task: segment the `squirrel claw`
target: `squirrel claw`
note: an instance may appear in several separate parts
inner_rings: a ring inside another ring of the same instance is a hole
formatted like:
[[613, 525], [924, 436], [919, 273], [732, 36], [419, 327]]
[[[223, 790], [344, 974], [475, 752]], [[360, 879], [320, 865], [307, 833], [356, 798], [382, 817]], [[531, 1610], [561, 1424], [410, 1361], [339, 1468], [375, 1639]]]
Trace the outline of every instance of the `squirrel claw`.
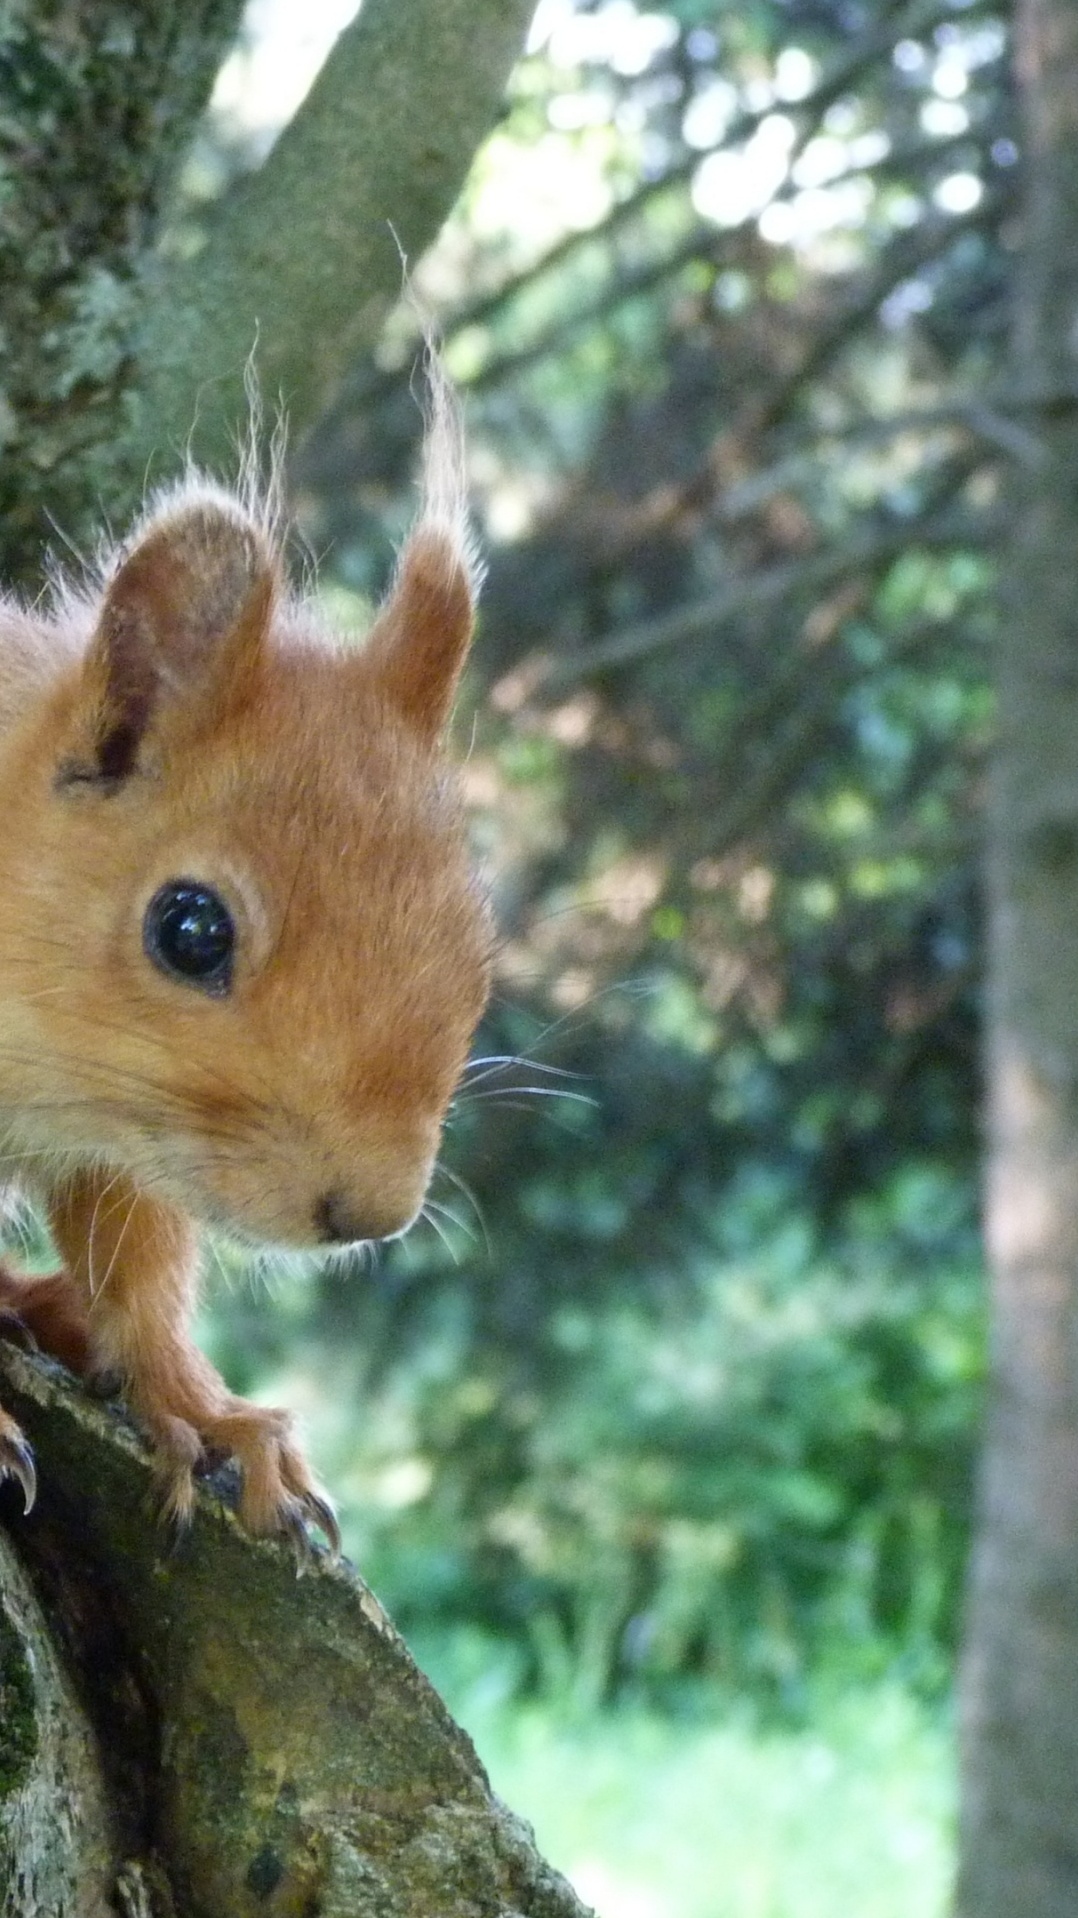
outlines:
[[295, 1504], [291, 1504], [280, 1513], [281, 1536], [290, 1547], [294, 1558], [297, 1576], [301, 1576], [313, 1559], [313, 1543], [303, 1516]]
[[340, 1532], [335, 1513], [327, 1500], [312, 1491], [306, 1491], [302, 1494], [292, 1497], [280, 1513], [280, 1530], [291, 1545], [296, 1559], [298, 1570], [302, 1572], [315, 1556], [315, 1547], [310, 1528], [317, 1528], [326, 1538], [330, 1556], [335, 1560], [340, 1557], [341, 1543]]
[[321, 1531], [326, 1539], [330, 1557], [335, 1560], [341, 1556], [341, 1534], [335, 1511], [327, 1499], [312, 1491], [305, 1494], [303, 1502], [306, 1510], [307, 1520]]
[[17, 1481], [22, 1491], [24, 1506], [24, 1516], [29, 1514], [35, 1504], [37, 1485], [36, 1470], [32, 1452], [26, 1441], [12, 1433], [0, 1436], [0, 1480], [10, 1477]]

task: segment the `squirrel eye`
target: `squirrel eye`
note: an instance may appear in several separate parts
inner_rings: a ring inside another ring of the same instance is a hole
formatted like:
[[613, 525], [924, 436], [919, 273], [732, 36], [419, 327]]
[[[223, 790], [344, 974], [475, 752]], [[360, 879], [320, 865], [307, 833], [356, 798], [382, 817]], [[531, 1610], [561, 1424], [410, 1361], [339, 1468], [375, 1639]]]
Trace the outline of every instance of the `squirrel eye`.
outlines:
[[183, 879], [168, 881], [158, 889], [147, 907], [143, 924], [143, 941], [146, 954], [160, 971], [182, 983], [191, 985], [215, 996], [227, 995], [232, 982], [235, 927], [227, 905], [213, 890], [193, 880]]

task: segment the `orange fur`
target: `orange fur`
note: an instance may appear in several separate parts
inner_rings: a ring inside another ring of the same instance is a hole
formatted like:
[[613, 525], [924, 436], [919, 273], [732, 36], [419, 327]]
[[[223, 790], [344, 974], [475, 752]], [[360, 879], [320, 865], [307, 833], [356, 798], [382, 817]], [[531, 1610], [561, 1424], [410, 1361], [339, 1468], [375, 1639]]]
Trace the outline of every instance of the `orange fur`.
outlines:
[[[234, 1398], [188, 1337], [197, 1273], [196, 1220], [253, 1241], [296, 1246], [396, 1234], [412, 1221], [426, 1192], [443, 1120], [488, 990], [490, 933], [487, 910], [469, 867], [462, 818], [440, 742], [472, 628], [474, 575], [454, 480], [461, 464], [451, 403], [437, 382], [424, 505], [368, 644], [359, 650], [326, 634], [313, 607], [286, 586], [274, 514], [191, 476], [149, 511], [123, 550], [107, 555], [94, 591], [59, 589], [43, 612], [0, 601], [0, 1175], [46, 1206], [65, 1271], [45, 1282], [0, 1273], [0, 1309], [16, 1310], [41, 1343], [85, 1371], [116, 1374], [154, 1446], [171, 1512], [190, 1509], [193, 1470], [204, 1451], [236, 1455], [243, 1471], [242, 1517], [257, 1532], [333, 1523], [281, 1414]], [[231, 989], [213, 993], [162, 971], [147, 954], [143, 917], [158, 888], [177, 879], [208, 885], [229, 910], [237, 938]], [[0, 1410], [0, 1466], [27, 1481], [25, 1442]]]

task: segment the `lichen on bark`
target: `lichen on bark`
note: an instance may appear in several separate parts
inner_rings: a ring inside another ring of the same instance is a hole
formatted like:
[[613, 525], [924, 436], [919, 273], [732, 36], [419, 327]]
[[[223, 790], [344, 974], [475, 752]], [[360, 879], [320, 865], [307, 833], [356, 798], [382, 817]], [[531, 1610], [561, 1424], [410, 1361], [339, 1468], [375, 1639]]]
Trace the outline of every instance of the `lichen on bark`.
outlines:
[[0, 21], [0, 523], [0, 560], [5, 580], [31, 585], [40, 571], [42, 544], [55, 532], [77, 544], [89, 537], [92, 515], [128, 510], [138, 486], [136, 455], [129, 447], [130, 416], [140, 376], [136, 330], [145, 317], [141, 279], [167, 204], [175, 163], [207, 99], [221, 59], [237, 28], [243, 0], [216, 0], [191, 8], [160, 7], [155, 0], [91, 0], [78, 7], [13, 0]]

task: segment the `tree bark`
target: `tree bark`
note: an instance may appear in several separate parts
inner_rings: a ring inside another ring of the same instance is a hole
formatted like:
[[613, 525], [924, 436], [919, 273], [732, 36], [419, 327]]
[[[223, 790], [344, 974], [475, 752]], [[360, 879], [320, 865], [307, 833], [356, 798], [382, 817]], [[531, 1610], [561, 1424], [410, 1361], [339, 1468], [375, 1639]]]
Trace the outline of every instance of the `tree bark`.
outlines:
[[413, 1662], [378, 1602], [351, 1570], [315, 1551], [300, 1576], [289, 1545], [247, 1537], [221, 1497], [202, 1491], [191, 1530], [174, 1539], [154, 1515], [150, 1460], [119, 1409], [90, 1401], [55, 1365], [0, 1347], [0, 1390], [35, 1446], [42, 1489], [32, 1516], [13, 1521], [9, 1535], [21, 1562], [12, 1567], [0, 1536], [0, 1905], [8, 1918], [94, 1918], [118, 1907], [134, 1918], [468, 1918], [585, 1918], [572, 1890], [538, 1856], [529, 1830], [495, 1799], [474, 1750]]
[[[990, 1401], [962, 1683], [964, 1788], [958, 1909], [964, 1918], [1071, 1918], [1078, 1909], [1078, 421], [1067, 406], [1044, 415], [1040, 461], [1017, 475], [998, 649], [999, 730], [990, 818], [989, 1146], [986, 1234], [994, 1289]], [[1033, 391], [1071, 390], [1078, 370], [1078, 11], [1071, 0], [1019, 0], [1016, 72], [1023, 111], [1026, 204], [1015, 321], [1016, 384]]]
[[242, 0], [201, 0], [201, 5], [162, 6], [159, 0], [91, 0], [84, 6], [14, 0], [0, 27], [0, 571], [5, 583], [37, 586], [46, 542], [92, 543], [103, 515], [122, 522], [137, 504], [147, 477], [172, 477], [188, 449], [227, 474], [245, 424], [244, 369], [251, 355], [267, 396], [285, 401], [294, 438], [305, 432], [355, 354], [371, 346], [402, 282], [401, 249], [413, 259], [434, 237], [464, 178], [468, 162], [498, 112], [512, 60], [519, 51], [535, 0], [369, 0], [335, 46], [302, 107], [256, 174], [239, 181], [216, 210], [205, 245], [192, 256], [161, 258], [157, 245], [170, 206], [176, 170], [240, 18]]
[[0, 1897], [5, 1914], [20, 1918], [32, 1913], [77, 1913], [89, 1918], [107, 1918], [117, 1871], [114, 1834], [98, 1738], [59, 1655], [34, 1583], [0, 1532]]
[[[196, 457], [216, 463], [230, 458], [234, 427], [244, 412], [243, 369], [257, 342], [258, 371], [268, 397], [281, 399], [295, 430], [311, 423], [360, 349], [370, 345], [402, 287], [403, 259], [413, 262], [434, 237], [500, 101], [535, 0], [366, 0], [357, 18], [342, 34], [310, 93], [258, 172], [240, 183], [213, 223], [207, 244], [190, 259], [168, 261], [160, 271], [141, 340], [142, 372], [137, 445], [146, 456], [161, 453], [161, 425], [191, 436]], [[192, 367], [212, 401], [192, 413]]]
[[142, 476], [127, 441], [140, 370], [137, 337], [143, 314], [142, 275], [157, 238], [174, 173], [242, 14], [242, 0], [208, 0], [182, 7], [161, 6], [157, 0], [88, 0], [77, 8], [57, 0], [11, 0], [0, 21], [0, 452], [0, 576], [5, 584], [39, 585], [43, 545], [57, 534], [80, 543], [94, 534], [102, 513], [130, 513]]

